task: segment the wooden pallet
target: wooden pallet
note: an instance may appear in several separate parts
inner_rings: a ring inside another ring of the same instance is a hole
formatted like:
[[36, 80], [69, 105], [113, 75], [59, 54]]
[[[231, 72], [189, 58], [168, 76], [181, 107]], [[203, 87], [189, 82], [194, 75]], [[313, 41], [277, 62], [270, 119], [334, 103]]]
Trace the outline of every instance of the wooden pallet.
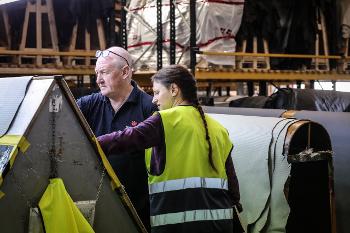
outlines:
[[[343, 42], [344, 44], [344, 49], [343, 47], [344, 53], [343, 55], [346, 59], [349, 55], [349, 46], [350, 40], [349, 38], [345, 38]], [[344, 59], [343, 60], [341, 64], [341, 67], [343, 71], [349, 71], [350, 69], [350, 60]]]
[[[27, 4], [26, 8], [21, 40], [19, 48], [19, 51], [36, 51], [57, 52], [59, 51], [58, 44], [58, 40], [55, 19], [52, 2], [52, 0], [48, 0], [44, 1], [38, 0], [37, 1], [27, 0]], [[26, 63], [35, 64], [36, 66], [40, 66], [44, 63], [53, 63], [57, 65], [61, 65], [59, 56], [42, 57], [42, 54], [37, 56], [18, 56], [18, 64]], [[27, 45], [28, 37], [29, 24], [31, 19], [30, 15], [35, 15], [35, 26], [36, 24], [35, 39], [36, 43], [34, 48]], [[43, 48], [43, 28], [48, 29], [50, 36], [50, 42], [51, 48]], [[48, 25], [42, 21], [43, 17], [47, 17], [48, 21]]]
[[[242, 58], [238, 58], [238, 65], [239, 69], [246, 70], [246, 69], [253, 70], [268, 70], [271, 68], [270, 65], [270, 58], [268, 57], [240, 57]], [[252, 47], [253, 53], [259, 53], [258, 48], [258, 39], [255, 35], [252, 42], [253, 43]], [[269, 54], [269, 48], [267, 40], [263, 39], [262, 38], [263, 49], [262, 53], [267, 54]], [[244, 40], [242, 44], [242, 52], [245, 53], [247, 52], [247, 40]]]
[[10, 29], [7, 12], [5, 8], [6, 7], [0, 6], [0, 16], [1, 20], [0, 22], [2, 22], [0, 26], [0, 30], [6, 35], [1, 38], [6, 40], [1, 42], [3, 43], [0, 44], [0, 49], [2, 49], [2, 50], [11, 48], [10, 32], [9, 28]]
[[[328, 40], [326, 28], [325, 18], [323, 13], [322, 12], [320, 8], [316, 9], [316, 16], [317, 28], [318, 30], [316, 34], [315, 47], [315, 55], [322, 55], [329, 56]], [[312, 67], [310, 67], [314, 70], [321, 70], [328, 71], [330, 70], [329, 59], [321, 58], [316, 58], [312, 60]]]
[[[84, 28], [84, 35], [78, 33], [78, 27], [80, 26], [78, 22], [74, 26], [69, 49], [69, 52], [89, 52], [93, 51], [91, 47], [91, 35], [87, 28]], [[103, 28], [103, 24], [101, 20], [97, 19], [96, 21], [97, 33], [99, 45], [99, 49], [103, 50], [106, 49], [106, 41], [104, 32]], [[82, 64], [85, 65], [91, 65], [92, 60], [96, 60], [95, 58], [87, 57], [75, 57], [69, 56], [66, 63], [64, 64], [72, 65], [76, 65], [76, 63]], [[84, 42], [83, 47], [85, 48], [77, 49], [77, 42], [79, 38], [79, 36], [83, 36], [84, 38]]]

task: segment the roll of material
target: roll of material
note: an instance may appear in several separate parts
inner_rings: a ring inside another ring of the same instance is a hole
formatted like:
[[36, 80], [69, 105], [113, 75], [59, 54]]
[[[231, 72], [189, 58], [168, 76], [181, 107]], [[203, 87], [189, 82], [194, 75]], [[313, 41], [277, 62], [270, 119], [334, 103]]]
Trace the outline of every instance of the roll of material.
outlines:
[[263, 228], [272, 231], [277, 231], [284, 232], [290, 210], [286, 199], [283, 192], [284, 185], [290, 172], [290, 167], [283, 153], [284, 142], [288, 127], [296, 121], [292, 119], [266, 117], [246, 116], [219, 114], [210, 114], [213, 118], [217, 120], [229, 131], [230, 137], [234, 145], [232, 153], [232, 158], [240, 185], [241, 201], [244, 210], [241, 214], [241, 218], [245, 229], [249, 228], [249, 232], [260, 232]]
[[[334, 182], [336, 206], [337, 230], [338, 233], [345, 233], [350, 232], [350, 224], [348, 220], [350, 215], [350, 201], [348, 197], [350, 196], [350, 182], [348, 178], [350, 175], [350, 145], [349, 141], [350, 135], [350, 113], [344, 112], [304, 111], [300, 111], [288, 112], [288, 117], [299, 119], [307, 119], [321, 124], [327, 131], [331, 139], [332, 147], [334, 154], [333, 160], [334, 170]], [[242, 108], [214, 107], [203, 107], [207, 113], [212, 113], [236, 115], [257, 116], [265, 117], [270, 116], [279, 117], [287, 114], [287, 110], [277, 109], [264, 109]]]
[[308, 119], [319, 123], [325, 127], [330, 136], [334, 155], [333, 159], [334, 169], [334, 180], [336, 203], [337, 231], [339, 233], [345, 233], [350, 232], [350, 225], [349, 221], [350, 211], [350, 182], [348, 177], [350, 177], [350, 142], [349, 144], [350, 137], [350, 113], [342, 112], [332, 112], [310, 111], [296, 111], [294, 115], [295, 119]]
[[226, 114], [233, 115], [238, 115], [253, 116], [272, 117], [280, 117], [287, 110], [275, 109], [268, 109], [248, 108], [242, 108], [222, 107], [215, 107], [203, 106], [203, 110], [208, 113]]

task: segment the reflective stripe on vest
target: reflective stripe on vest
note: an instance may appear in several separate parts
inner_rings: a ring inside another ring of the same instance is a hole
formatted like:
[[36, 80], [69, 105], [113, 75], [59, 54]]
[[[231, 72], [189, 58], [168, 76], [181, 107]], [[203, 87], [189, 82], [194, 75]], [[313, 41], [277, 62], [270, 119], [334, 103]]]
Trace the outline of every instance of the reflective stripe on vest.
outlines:
[[209, 220], [213, 221], [218, 220], [223, 220], [232, 219], [233, 217], [233, 212], [232, 208], [228, 209], [211, 209], [186, 211], [182, 212], [164, 214], [153, 216], [152, 215], [150, 219], [151, 221], [151, 226], [154, 227], [166, 225], [171, 224], [176, 224], [195, 221], [205, 221]]
[[195, 177], [191, 177], [189, 178], [179, 179], [149, 184], [149, 194], [153, 194], [158, 193], [170, 191], [180, 190], [192, 188], [204, 188], [221, 189], [228, 190], [228, 186], [227, 179], [217, 178], [209, 178]]

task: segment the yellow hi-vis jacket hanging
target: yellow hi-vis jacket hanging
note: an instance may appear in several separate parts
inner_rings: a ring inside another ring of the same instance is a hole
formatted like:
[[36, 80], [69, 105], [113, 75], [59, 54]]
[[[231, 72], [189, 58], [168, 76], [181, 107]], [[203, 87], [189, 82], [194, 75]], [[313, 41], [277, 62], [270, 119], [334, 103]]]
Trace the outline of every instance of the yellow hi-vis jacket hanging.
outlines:
[[58, 178], [53, 178], [55, 179], [50, 179], [50, 182], [39, 203], [39, 205], [44, 222], [45, 229], [46, 233], [93, 233], [94, 231], [83, 215], [81, 213], [74, 203], [69, 195], [66, 190], [62, 179]]

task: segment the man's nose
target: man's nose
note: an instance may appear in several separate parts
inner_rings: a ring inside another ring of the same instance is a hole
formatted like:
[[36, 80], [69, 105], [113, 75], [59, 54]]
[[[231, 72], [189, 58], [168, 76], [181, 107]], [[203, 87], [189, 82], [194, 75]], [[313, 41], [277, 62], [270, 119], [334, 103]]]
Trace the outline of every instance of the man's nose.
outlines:
[[153, 97], [152, 102], [153, 104], [157, 104], [157, 100], [156, 97]]
[[96, 82], [97, 84], [101, 83], [102, 80], [101, 75], [100, 76], [98, 72], [96, 75]]

